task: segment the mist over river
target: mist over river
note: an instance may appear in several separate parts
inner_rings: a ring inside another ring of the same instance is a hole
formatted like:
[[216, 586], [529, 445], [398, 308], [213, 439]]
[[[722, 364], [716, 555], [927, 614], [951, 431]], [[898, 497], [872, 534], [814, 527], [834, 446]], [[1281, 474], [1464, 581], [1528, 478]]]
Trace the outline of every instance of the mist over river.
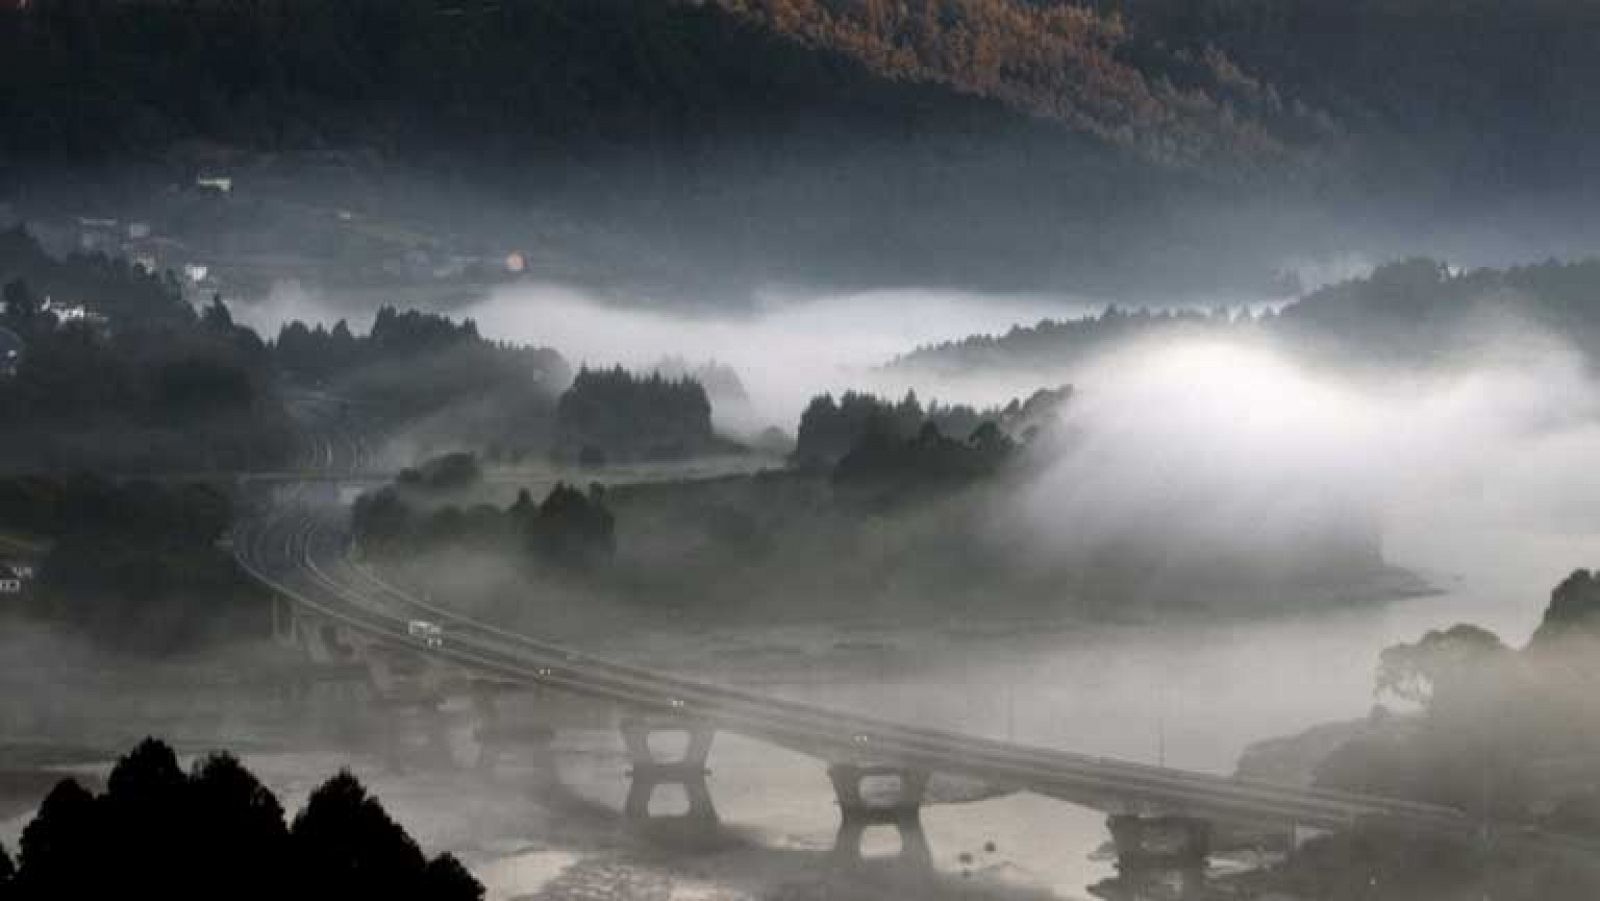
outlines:
[[[596, 652], [868, 713], [1044, 746], [1227, 774], [1250, 742], [1367, 713], [1378, 650], [1457, 621], [1477, 622], [1520, 644], [1536, 622], [1551, 586], [1595, 547], [1591, 532], [1445, 526], [1396, 513], [1387, 529], [1387, 556], [1428, 576], [1439, 594], [1298, 616], [1182, 626], [993, 620], [734, 629], [693, 628], [621, 634]], [[457, 767], [393, 769], [381, 749], [350, 741], [349, 730], [367, 705], [356, 695], [316, 700], [290, 723], [280, 703], [240, 696], [237, 686], [176, 669], [138, 681], [120, 676], [114, 696], [138, 699], [92, 712], [75, 691], [106, 697], [92, 664], [56, 651], [80, 675], [55, 681], [37, 656], [40, 642], [19, 631], [4, 656], [7, 669], [52, 684], [50, 712], [26, 712], [20, 696], [7, 705], [17, 738], [78, 743], [114, 753], [133, 736], [157, 729], [194, 754], [217, 745], [235, 748], [294, 811], [317, 781], [344, 765], [369, 784], [404, 826], [430, 846], [457, 852], [488, 885], [489, 897], [721, 899], [886, 896], [877, 876], [841, 875], [833, 849], [839, 819], [821, 762], [731, 735], [717, 735], [709, 762], [710, 788], [721, 822], [711, 836], [662, 827], [627, 827], [620, 816], [629, 765], [607, 711], [553, 697], [535, 698], [521, 715], [550, 715], [560, 728], [552, 748], [556, 777], [525, 747], [506, 755], [492, 776]], [[1028, 794], [992, 796], [936, 784], [934, 794], [960, 803], [931, 803], [921, 819], [935, 872], [918, 877], [922, 897], [1087, 898], [1086, 887], [1113, 875], [1102, 813]], [[867, 834], [866, 855], [893, 854], [897, 840], [892, 829]], [[0, 840], [13, 848], [28, 814], [14, 807], [0, 830]], [[459, 761], [472, 759], [470, 729], [459, 728], [454, 740]], [[76, 763], [62, 771], [103, 777], [107, 763]], [[657, 813], [683, 802], [663, 790]], [[94, 735], [77, 731], [92, 716]]]
[[[1439, 526], [1416, 531], [1398, 515], [1389, 532], [1390, 554], [1429, 576], [1439, 593], [1300, 616], [1181, 627], [1020, 621], [869, 624], [850, 628], [713, 629], [621, 638], [607, 652], [712, 678], [870, 714], [1084, 753], [1228, 774], [1248, 744], [1331, 721], [1360, 718], [1371, 710], [1373, 675], [1381, 648], [1463, 620], [1483, 625], [1514, 644], [1524, 642], [1547, 601], [1548, 590], [1594, 547], [1592, 534], [1452, 530], [1447, 543]], [[974, 878], [1005, 897], [1042, 891], [1053, 897], [1086, 898], [1088, 887], [1115, 874], [1102, 848], [1107, 836], [1102, 813], [1023, 793], [927, 808], [922, 821], [936, 870], [954, 879]], [[724, 824], [755, 844], [744, 851], [716, 853], [696, 864], [713, 884], [770, 864], [777, 851], [825, 853], [833, 843], [837, 817], [821, 763], [738, 738], [719, 735], [711, 757], [711, 790]], [[597, 760], [580, 741], [563, 760], [563, 775], [584, 796], [611, 810], [621, 807], [626, 759]], [[873, 839], [877, 853], [893, 854], [893, 831]], [[764, 897], [735, 892], [704, 897]]]

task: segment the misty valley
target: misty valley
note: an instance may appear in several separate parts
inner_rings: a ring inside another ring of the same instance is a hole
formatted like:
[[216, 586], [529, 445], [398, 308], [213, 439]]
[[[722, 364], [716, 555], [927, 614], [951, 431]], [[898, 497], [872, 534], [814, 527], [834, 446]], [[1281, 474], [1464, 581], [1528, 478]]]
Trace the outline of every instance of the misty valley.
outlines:
[[1600, 891], [1600, 223], [1596, 223], [1600, 15], [1578, 0], [904, 0], [0, 0], [0, 901], [147, 896], [451, 901], [913, 899], [1172, 901], [1585, 901]]

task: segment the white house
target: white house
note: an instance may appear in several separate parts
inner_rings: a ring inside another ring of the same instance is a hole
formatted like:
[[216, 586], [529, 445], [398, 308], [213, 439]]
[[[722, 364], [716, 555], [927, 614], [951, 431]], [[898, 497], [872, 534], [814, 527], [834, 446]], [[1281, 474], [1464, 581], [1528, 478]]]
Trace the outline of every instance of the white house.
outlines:
[[208, 175], [202, 175], [196, 178], [195, 185], [200, 188], [212, 190], [222, 194], [230, 194], [232, 189], [232, 178], [228, 176]]

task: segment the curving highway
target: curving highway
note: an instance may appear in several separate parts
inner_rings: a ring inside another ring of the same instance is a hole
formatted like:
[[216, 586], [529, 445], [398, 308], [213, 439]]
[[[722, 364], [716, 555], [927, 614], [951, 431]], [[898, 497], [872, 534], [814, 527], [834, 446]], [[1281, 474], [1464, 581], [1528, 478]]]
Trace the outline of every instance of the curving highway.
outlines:
[[[719, 729], [763, 740], [829, 761], [885, 764], [964, 776], [1002, 787], [1022, 789], [1110, 811], [1159, 812], [1248, 825], [1342, 829], [1360, 821], [1380, 821], [1404, 831], [1474, 840], [1483, 836], [1484, 824], [1454, 809], [1387, 798], [1271, 784], [1019, 745], [848, 713], [608, 661], [452, 613], [385, 581], [351, 557], [340, 510], [291, 504], [244, 523], [235, 531], [234, 552], [243, 568], [311, 615], [365, 640], [429, 657], [479, 679], [546, 688], [598, 699], [638, 711], [694, 718]], [[1595, 845], [1511, 826], [1495, 830], [1501, 839], [1532, 840], [1595, 853]], [[420, 617], [443, 624], [446, 638], [436, 647], [408, 634], [407, 622]]]

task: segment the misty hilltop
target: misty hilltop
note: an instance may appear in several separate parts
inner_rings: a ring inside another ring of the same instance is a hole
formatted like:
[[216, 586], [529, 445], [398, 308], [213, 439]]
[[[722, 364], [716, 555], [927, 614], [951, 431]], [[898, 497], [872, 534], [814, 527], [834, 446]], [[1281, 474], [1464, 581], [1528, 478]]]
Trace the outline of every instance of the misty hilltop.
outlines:
[[994, 372], [1055, 371], [1080, 366], [1110, 352], [1144, 342], [1196, 338], [1273, 341], [1307, 358], [1356, 368], [1386, 366], [1435, 367], [1478, 364], [1521, 347], [1522, 354], [1555, 354], [1557, 346], [1571, 351], [1591, 368], [1600, 363], [1600, 312], [1591, 301], [1600, 285], [1600, 260], [1555, 261], [1513, 267], [1460, 270], [1434, 259], [1412, 258], [1379, 266], [1368, 275], [1324, 286], [1278, 308], [1255, 313], [1245, 310], [1157, 310], [1108, 307], [1099, 314], [1014, 326], [1003, 334], [980, 334], [918, 348], [887, 363], [888, 369], [954, 375]]
[[[1457, 3], [1381, 0], [1352, 3], [1142, 0], [1069, 3], [1052, 0], [702, 0], [510, 0], [388, 0], [165, 3], [123, 0], [36, 0], [0, 5], [0, 201], [30, 220], [65, 208], [80, 216], [134, 206], [203, 174], [226, 173], [241, 203], [300, 202], [297, 219], [272, 226], [292, 236], [330, 227], [303, 220], [311, 203], [408, 224], [315, 241], [317, 253], [403, 232], [422, 219], [460, 243], [501, 247], [519, 230], [548, 252], [544, 272], [657, 287], [797, 282], [847, 284], [941, 283], [1000, 289], [1071, 288], [1093, 292], [1269, 290], [1286, 257], [1388, 247], [1390, 230], [1421, 219], [1443, 232], [1519, 228], [1506, 202], [1557, 203], [1575, 217], [1592, 180], [1597, 137], [1587, 101], [1600, 73], [1592, 48], [1600, 25], [1584, 4], [1476, 2], [1469, 17]], [[265, 230], [259, 211], [185, 225], [200, 236]]]

